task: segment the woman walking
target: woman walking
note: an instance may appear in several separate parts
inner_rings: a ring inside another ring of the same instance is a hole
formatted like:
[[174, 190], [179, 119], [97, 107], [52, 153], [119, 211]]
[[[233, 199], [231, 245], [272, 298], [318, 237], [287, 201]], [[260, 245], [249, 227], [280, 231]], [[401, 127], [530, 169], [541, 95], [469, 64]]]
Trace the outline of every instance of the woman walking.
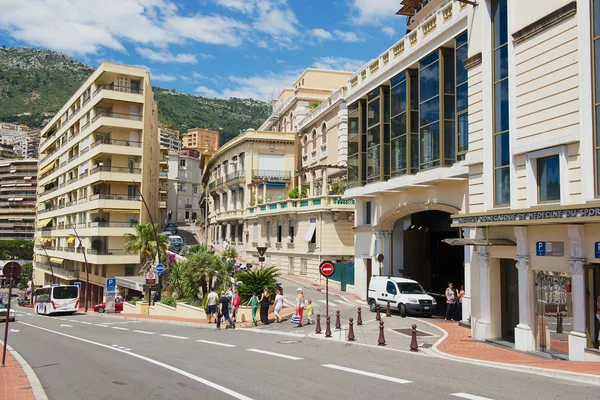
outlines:
[[461, 285], [461, 287], [457, 297], [458, 297], [458, 302], [459, 314], [458, 319], [459, 317], [459, 321], [463, 319], [462, 314], [462, 304], [465, 293], [464, 285]]
[[305, 304], [305, 300], [303, 292], [301, 288], [297, 288], [298, 297], [297, 295], [296, 311], [296, 315], [298, 315], [300, 320], [299, 323], [298, 327], [302, 327], [303, 323], [303, 315]]
[[268, 290], [269, 289], [265, 287], [259, 301], [260, 303], [260, 316], [261, 322], [266, 325], [270, 324], [269, 323], [268, 316], [268, 311], [270, 303], [270, 296]]
[[276, 317], [276, 322], [279, 323], [283, 320], [282, 319], [280, 315], [280, 311], [281, 311], [283, 307], [283, 303], [284, 299], [279, 289], [277, 289], [276, 292], [274, 308], [274, 313]]
[[258, 308], [258, 304], [259, 304], [258, 298], [255, 292], [253, 292], [250, 301], [251, 310], [252, 320], [254, 326], [257, 326], [256, 313]]

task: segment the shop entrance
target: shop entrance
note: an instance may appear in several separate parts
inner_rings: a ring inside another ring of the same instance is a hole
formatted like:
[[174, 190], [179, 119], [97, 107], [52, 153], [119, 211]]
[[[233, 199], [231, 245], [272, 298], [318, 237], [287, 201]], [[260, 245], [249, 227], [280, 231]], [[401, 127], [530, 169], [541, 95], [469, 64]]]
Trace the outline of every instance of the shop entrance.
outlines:
[[572, 328], [572, 310], [571, 279], [569, 274], [556, 272], [544, 271], [536, 271], [535, 309], [537, 344], [537, 350], [558, 356], [563, 355], [568, 355], [568, 335]]
[[600, 344], [600, 264], [596, 264], [592, 265], [586, 266], [585, 275], [586, 283], [586, 328], [589, 348], [594, 348], [598, 349]]
[[515, 261], [508, 259], [500, 259], [501, 277], [501, 308], [502, 314], [501, 318], [502, 339], [509, 341], [514, 343], [515, 332], [515, 328], [519, 321], [519, 295], [518, 270], [515, 266]]

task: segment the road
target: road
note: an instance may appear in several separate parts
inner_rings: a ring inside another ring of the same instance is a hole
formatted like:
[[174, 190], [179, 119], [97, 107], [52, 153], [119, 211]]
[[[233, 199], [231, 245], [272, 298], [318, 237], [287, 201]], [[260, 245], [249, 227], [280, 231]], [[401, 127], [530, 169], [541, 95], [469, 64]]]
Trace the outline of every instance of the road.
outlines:
[[481, 399], [517, 399], [548, 398], [597, 399], [599, 387], [550, 378], [460, 363], [426, 355], [310, 338], [303, 334], [254, 329], [219, 330], [117, 318], [97, 314], [51, 317], [34, 315], [31, 309], [18, 308], [17, 323], [12, 324], [9, 342], [32, 366], [51, 400], [61, 400], [135, 398], [160, 399], [172, 398], [183, 399], [332, 399], [397, 398], [437, 400], [441, 397]]

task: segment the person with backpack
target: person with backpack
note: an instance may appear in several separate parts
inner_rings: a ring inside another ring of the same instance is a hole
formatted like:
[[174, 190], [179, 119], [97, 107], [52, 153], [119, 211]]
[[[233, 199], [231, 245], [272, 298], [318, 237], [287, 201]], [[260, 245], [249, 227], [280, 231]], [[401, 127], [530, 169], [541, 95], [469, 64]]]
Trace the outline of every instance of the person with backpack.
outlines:
[[230, 301], [228, 297], [224, 291], [222, 291], [218, 309], [218, 315], [217, 324], [216, 328], [220, 330], [221, 320], [222, 318], [229, 322], [230, 326], [235, 330], [235, 325], [231, 319], [229, 315], [229, 309]]

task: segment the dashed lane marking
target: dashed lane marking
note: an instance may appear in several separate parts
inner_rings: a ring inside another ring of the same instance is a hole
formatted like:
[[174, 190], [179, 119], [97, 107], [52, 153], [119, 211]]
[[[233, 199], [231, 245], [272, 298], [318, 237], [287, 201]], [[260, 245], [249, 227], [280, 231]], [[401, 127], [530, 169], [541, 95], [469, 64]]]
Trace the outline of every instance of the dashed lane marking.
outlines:
[[450, 395], [453, 396], [471, 400], [492, 400], [492, 399], [484, 397], [474, 395], [466, 393], [455, 393]]
[[262, 354], [283, 358], [291, 360], [302, 360], [302, 358], [288, 355], [279, 353], [256, 349], [246, 349], [249, 351]]
[[110, 328], [118, 330], [129, 331], [130, 329], [122, 327], [113, 326]]
[[224, 343], [212, 341], [204, 340], [195, 340], [198, 342], [214, 345], [225, 347], [236, 347], [236, 345]]
[[154, 335], [155, 334], [154, 332], [150, 332], [139, 330], [134, 330], [133, 332], [144, 334], [150, 335]]
[[109, 326], [101, 324], [94, 324], [97, 326], [103, 327], [107, 327], [108, 329]]
[[323, 367], [334, 369], [346, 372], [357, 374], [374, 378], [402, 384], [413, 383], [410, 381], [393, 377], [378, 374], [360, 370], [349, 368], [331, 364], [324, 364]]
[[189, 339], [189, 337], [185, 337], [181, 336], [166, 334], [161, 334], [160, 336], [172, 338], [185, 340]]
[[90, 325], [94, 324], [89, 322], [84, 321], [80, 321], [81, 324]]
[[250, 332], [255, 333], [268, 334], [286, 336], [302, 338], [306, 337], [306, 334], [302, 334], [282, 331], [272, 330], [260, 328], [246, 328], [244, 329], [239, 331], [242, 332]]

